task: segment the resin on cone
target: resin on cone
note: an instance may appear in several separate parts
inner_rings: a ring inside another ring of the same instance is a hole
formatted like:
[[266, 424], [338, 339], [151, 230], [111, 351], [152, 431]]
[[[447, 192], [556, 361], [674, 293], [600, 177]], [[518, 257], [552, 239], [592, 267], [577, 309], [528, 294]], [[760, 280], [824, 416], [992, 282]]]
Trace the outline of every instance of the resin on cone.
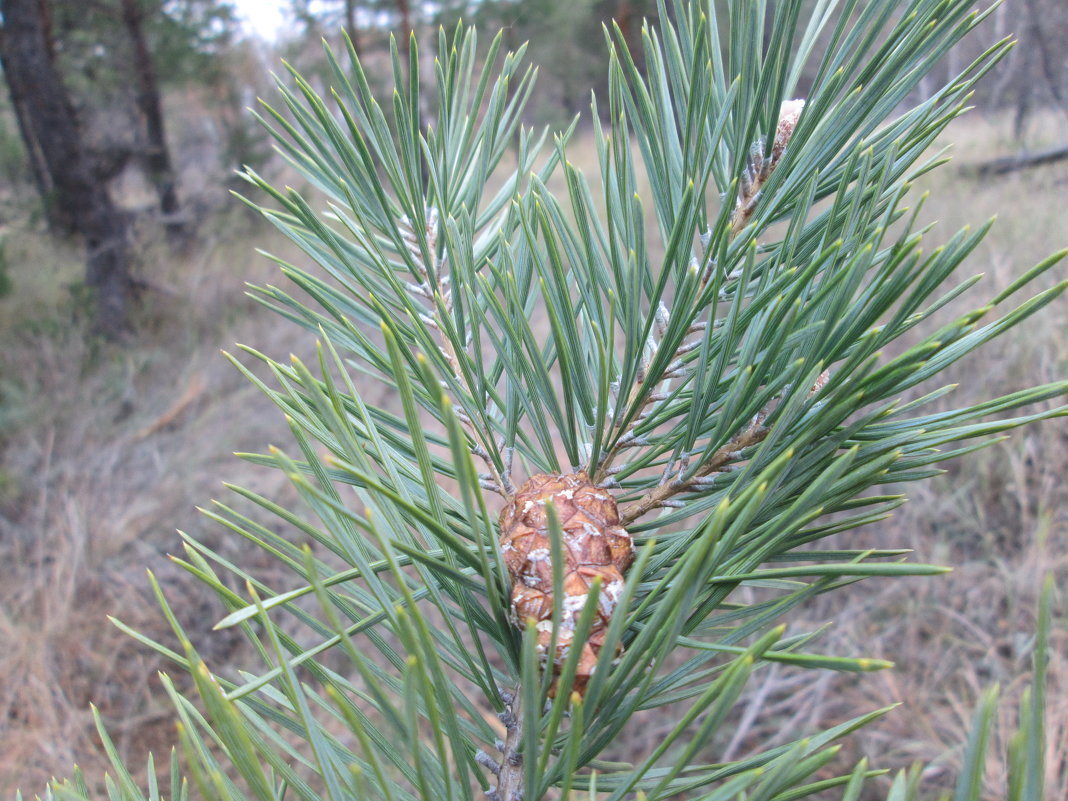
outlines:
[[545, 505], [551, 501], [559, 519], [562, 535], [561, 549], [564, 558], [560, 624], [551, 658], [555, 672], [561, 668], [573, 644], [575, 629], [594, 579], [601, 579], [597, 614], [579, 657], [573, 689], [582, 694], [596, 664], [610, 619], [624, 588], [624, 574], [634, 559], [633, 539], [619, 524], [619, 511], [614, 496], [592, 484], [585, 472], [562, 475], [536, 474], [522, 485], [500, 515], [501, 547], [505, 563], [514, 583], [511, 601], [513, 620], [520, 627], [531, 617], [537, 622], [539, 656], [549, 662], [552, 637], [553, 593], [552, 548]]

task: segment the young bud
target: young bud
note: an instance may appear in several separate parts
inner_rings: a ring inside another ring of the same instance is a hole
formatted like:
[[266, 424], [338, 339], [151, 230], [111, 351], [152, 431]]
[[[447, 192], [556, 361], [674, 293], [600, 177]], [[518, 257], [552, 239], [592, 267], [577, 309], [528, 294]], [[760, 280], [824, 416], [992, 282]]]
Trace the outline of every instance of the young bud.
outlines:
[[759, 140], [751, 149], [746, 168], [738, 178], [738, 190], [735, 209], [732, 219], [732, 236], [736, 236], [749, 222], [754, 211], [763, 186], [780, 161], [793, 134], [805, 104], [804, 100], [796, 99], [783, 102], [780, 107], [780, 113], [771, 152], [767, 159], [763, 159], [764, 139]]
[[780, 109], [779, 119], [772, 148], [770, 159], [771, 170], [778, 164], [795, 129], [806, 102], [801, 98], [782, 102]]

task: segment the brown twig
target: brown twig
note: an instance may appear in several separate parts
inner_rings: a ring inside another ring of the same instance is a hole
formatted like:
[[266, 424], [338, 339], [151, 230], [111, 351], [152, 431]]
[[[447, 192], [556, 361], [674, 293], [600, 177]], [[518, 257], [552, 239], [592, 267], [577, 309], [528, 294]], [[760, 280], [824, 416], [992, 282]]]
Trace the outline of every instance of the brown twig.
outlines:
[[207, 385], [206, 380], [202, 372], [195, 372], [185, 390], [166, 411], [135, 434], [135, 440], [142, 440], [157, 433], [173, 423], [177, 419], [202, 396]]
[[742, 450], [764, 441], [770, 430], [763, 425], [766, 415], [763, 411], [755, 417], [744, 431], [735, 436], [713, 454], [690, 479], [685, 480], [678, 479], [660, 484], [638, 500], [622, 508], [620, 514], [620, 525], [625, 528], [652, 510], [667, 505], [671, 498], [675, 495], [695, 489], [701, 479], [715, 472], [720, 472], [732, 462], [737, 461]]
[[502, 755], [495, 772], [498, 779], [498, 785], [486, 793], [488, 801], [523, 801], [523, 754], [519, 751], [522, 733], [522, 719], [517, 687], [515, 694], [505, 695], [507, 703], [504, 711], [498, 715], [506, 730], [506, 738], [500, 746]]
[[[698, 489], [702, 479], [714, 473], [724, 471], [730, 464], [743, 458], [742, 451], [763, 441], [771, 430], [764, 425], [772, 410], [773, 400], [752, 418], [745, 430], [737, 434], [710, 457], [690, 479], [664, 480], [640, 499], [622, 508], [620, 514], [620, 525], [625, 528], [653, 509], [672, 505], [672, 497], [681, 493]], [[809, 389], [810, 396], [818, 394], [830, 379], [830, 370], [823, 370]], [[685, 469], [685, 463], [680, 470], [680, 475]]]

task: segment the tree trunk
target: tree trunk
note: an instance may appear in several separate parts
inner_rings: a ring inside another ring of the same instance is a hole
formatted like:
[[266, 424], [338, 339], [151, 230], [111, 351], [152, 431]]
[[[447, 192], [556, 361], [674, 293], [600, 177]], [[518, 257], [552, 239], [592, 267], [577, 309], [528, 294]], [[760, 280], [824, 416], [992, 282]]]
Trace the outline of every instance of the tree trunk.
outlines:
[[136, 104], [143, 119], [147, 144], [145, 159], [148, 176], [156, 191], [163, 220], [170, 234], [181, 234], [183, 230], [177, 191], [177, 181], [166, 140], [158, 81], [154, 63], [145, 36], [143, 24], [144, 13], [137, 0], [121, 0], [121, 17], [133, 50], [133, 60], [131, 65], [136, 83]]
[[0, 0], [3, 26], [0, 30], [0, 60], [29, 151], [39, 153], [52, 190], [43, 202], [54, 210], [63, 228], [83, 238], [87, 253], [85, 280], [94, 297], [96, 328], [106, 335], [115, 337], [125, 330], [127, 308], [132, 289], [125, 219], [112, 202], [103, 183], [99, 181], [83, 143], [71, 101], [55, 64], [49, 55], [47, 31], [41, 2], [37, 0]]
[[410, 5], [408, 0], [397, 0], [397, 6], [400, 18], [401, 38], [399, 52], [403, 54], [407, 58], [410, 53], [410, 43], [412, 31], [411, 12]]
[[1068, 102], [1062, 92], [1056, 62], [1057, 58], [1051, 53], [1046, 34], [1046, 15], [1043, 9], [1038, 7], [1035, 0], [1028, 0], [1024, 3], [1028, 12], [1030, 45], [1034, 46], [1039, 69], [1051, 96], [1062, 113], [1068, 115]]
[[[74, 233], [73, 221], [64, 219], [52, 201], [53, 189], [51, 178], [38, 141], [29, 123], [27, 105], [28, 99], [21, 94], [21, 87], [8, 80], [9, 92], [18, 128], [25, 147], [32, 177], [39, 196], [42, 202], [46, 220], [50, 230], [58, 234], [70, 235]], [[0, 46], [0, 60], [3, 59], [2, 46]]]
[[636, 10], [633, 0], [620, 0], [616, 5], [615, 12], [613, 16], [632, 55], [640, 54], [640, 28], [637, 23], [641, 21]]
[[359, 53], [360, 49], [358, 45], [357, 37], [356, 14], [356, 0], [345, 0], [345, 29], [347, 33], [355, 51]]
[[[28, 86], [16, 81], [12, 81], [9, 76], [7, 81], [18, 128], [26, 149], [32, 176], [42, 202], [45, 218], [51, 231], [61, 235], [75, 235], [77, 231], [74, 221], [55, 200], [55, 189], [50, 168], [30, 116], [30, 106], [36, 99], [27, 93]], [[44, 43], [42, 58], [55, 65], [54, 47], [51, 35], [51, 21], [46, 0], [37, 0]], [[3, 27], [0, 19], [0, 63], [5, 60], [3, 41]], [[4, 72], [8, 73], [5, 65]]]

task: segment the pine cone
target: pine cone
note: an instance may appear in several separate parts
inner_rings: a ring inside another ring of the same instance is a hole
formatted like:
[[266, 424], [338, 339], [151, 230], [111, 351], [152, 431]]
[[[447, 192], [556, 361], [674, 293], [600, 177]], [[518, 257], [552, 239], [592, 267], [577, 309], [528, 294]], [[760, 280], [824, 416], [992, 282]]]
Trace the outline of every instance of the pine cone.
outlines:
[[522, 485], [500, 515], [501, 547], [506, 566], [514, 582], [511, 601], [513, 621], [521, 627], [529, 617], [537, 622], [539, 655], [546, 661], [552, 636], [553, 582], [552, 552], [545, 503], [552, 501], [558, 516], [563, 536], [562, 547], [564, 559], [562, 613], [552, 660], [555, 672], [560, 669], [571, 647], [575, 629], [594, 579], [601, 578], [597, 615], [582, 650], [575, 676], [574, 690], [582, 694], [595, 667], [609, 621], [623, 589], [623, 575], [634, 559], [633, 540], [620, 525], [616, 500], [610, 493], [593, 485], [582, 471], [565, 475], [537, 474]]

